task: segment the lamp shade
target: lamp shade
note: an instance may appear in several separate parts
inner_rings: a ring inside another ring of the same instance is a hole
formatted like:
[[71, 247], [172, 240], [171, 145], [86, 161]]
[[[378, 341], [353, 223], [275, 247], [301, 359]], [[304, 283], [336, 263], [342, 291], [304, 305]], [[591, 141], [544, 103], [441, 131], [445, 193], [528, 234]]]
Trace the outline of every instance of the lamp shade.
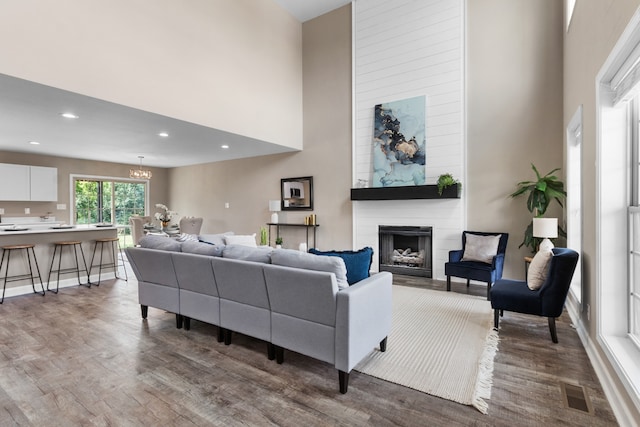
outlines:
[[540, 238], [558, 238], [558, 218], [533, 218], [533, 236]]
[[269, 211], [272, 212], [276, 212], [281, 211], [281, 201], [279, 200], [270, 200], [269, 203]]

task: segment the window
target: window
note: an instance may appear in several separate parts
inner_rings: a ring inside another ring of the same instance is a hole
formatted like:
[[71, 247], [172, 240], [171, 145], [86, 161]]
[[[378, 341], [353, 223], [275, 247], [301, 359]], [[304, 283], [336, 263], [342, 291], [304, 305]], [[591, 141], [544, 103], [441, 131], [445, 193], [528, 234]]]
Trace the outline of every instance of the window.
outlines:
[[129, 224], [129, 218], [133, 215], [144, 215], [146, 210], [147, 190], [148, 181], [125, 180], [105, 177], [92, 177], [72, 176], [72, 182], [74, 190], [74, 215], [73, 219], [75, 224], [113, 223], [121, 229], [125, 236], [130, 235]]
[[631, 134], [630, 166], [631, 198], [631, 202], [628, 208], [629, 218], [629, 261], [628, 266], [629, 288], [629, 333], [632, 340], [636, 346], [640, 349], [640, 95], [636, 95], [630, 105], [633, 128]]
[[[583, 184], [582, 179], [582, 106], [580, 106], [572, 118], [567, 128], [567, 199], [566, 203], [567, 217], [567, 246], [575, 250], [579, 253], [582, 253], [582, 188]], [[570, 289], [578, 304], [582, 304], [582, 260], [580, 257], [572, 281]], [[584, 310], [583, 306], [580, 311]]]

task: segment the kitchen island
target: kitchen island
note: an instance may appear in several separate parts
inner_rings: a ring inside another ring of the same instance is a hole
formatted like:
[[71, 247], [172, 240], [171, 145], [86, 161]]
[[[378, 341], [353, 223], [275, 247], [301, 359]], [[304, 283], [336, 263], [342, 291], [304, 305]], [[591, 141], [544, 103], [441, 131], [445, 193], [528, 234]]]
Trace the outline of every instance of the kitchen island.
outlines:
[[[88, 269], [95, 243], [95, 239], [117, 237], [117, 227], [110, 225], [88, 225], [64, 226], [54, 222], [48, 223], [28, 224], [24, 223], [20, 224], [6, 225], [0, 222], [0, 246], [24, 244], [33, 244], [38, 265], [45, 290], [54, 249], [54, 242], [63, 241], [80, 241]], [[22, 281], [10, 282], [6, 284], [6, 297], [34, 293], [29, 279]], [[12, 254], [9, 275], [27, 274], [29, 270], [25, 255]], [[60, 287], [78, 286], [76, 274], [63, 274], [60, 278]], [[62, 267], [74, 264], [72, 251], [64, 251], [62, 261]], [[102, 279], [114, 278], [114, 272], [110, 269], [102, 272]], [[3, 265], [0, 271], [0, 286], [3, 282], [6, 265]], [[94, 275], [90, 280], [97, 283], [97, 268], [94, 268]], [[98, 263], [98, 253], [94, 264]], [[87, 281], [85, 276], [83, 282]]]

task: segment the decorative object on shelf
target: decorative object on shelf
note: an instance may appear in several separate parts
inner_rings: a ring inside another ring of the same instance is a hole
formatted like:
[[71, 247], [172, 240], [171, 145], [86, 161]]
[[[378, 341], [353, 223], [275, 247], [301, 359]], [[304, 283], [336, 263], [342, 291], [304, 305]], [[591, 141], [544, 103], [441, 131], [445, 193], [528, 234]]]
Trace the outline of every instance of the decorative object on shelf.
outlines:
[[558, 238], [558, 222], [557, 218], [544, 218], [538, 217], [533, 219], [532, 233], [533, 237], [544, 239], [539, 243], [539, 250], [541, 251], [545, 250], [550, 251], [554, 246], [550, 239], [551, 238]]
[[166, 205], [162, 204], [157, 204], [154, 206], [162, 211], [154, 214], [155, 219], [161, 222], [163, 231], [167, 227], [173, 216], [178, 213], [170, 210]]
[[[522, 181], [517, 184], [518, 189], [509, 196], [514, 198], [522, 194], [528, 193], [527, 204], [528, 210], [537, 218], [543, 216], [553, 199], [556, 200], [560, 206], [563, 206], [562, 199], [566, 198], [567, 194], [564, 188], [564, 183], [557, 178], [553, 173], [560, 170], [560, 168], [554, 169], [542, 177], [536, 167], [531, 163], [532, 168], [536, 175], [536, 181]], [[533, 234], [533, 221], [531, 221], [525, 231], [524, 238], [519, 247], [525, 246], [530, 247], [532, 253], [536, 253], [540, 241]], [[558, 227], [558, 234], [562, 237], [566, 237], [566, 232], [560, 227]]]
[[272, 212], [271, 219], [271, 223], [278, 223], [279, 219], [278, 214], [277, 212], [281, 211], [281, 201], [279, 200], [270, 200], [269, 203], [269, 211]]
[[276, 246], [277, 250], [278, 249], [282, 248], [283, 238], [278, 236], [275, 240]]
[[426, 134], [425, 129], [426, 107], [426, 98], [424, 95], [407, 99], [375, 105], [373, 137], [373, 168], [372, 187], [385, 187], [419, 185], [425, 185], [425, 154]]
[[313, 210], [313, 177], [309, 176], [308, 177], [288, 178], [281, 179], [281, 197], [282, 201], [281, 206], [282, 210]]
[[458, 184], [458, 188], [460, 188], [459, 181], [454, 178], [450, 173], [446, 173], [439, 176], [437, 181], [438, 193], [441, 197], [445, 189], [454, 185]]
[[314, 215], [313, 213], [312, 215], [306, 216], [304, 222], [305, 225], [316, 225], [317, 222], [315, 213]]
[[308, 252], [307, 243], [303, 242], [299, 244], [299, 251], [302, 252]]
[[268, 244], [268, 231], [267, 227], [261, 227], [260, 230], [260, 245], [263, 246], [267, 246]]
[[145, 156], [138, 156], [140, 164], [139, 165], [138, 169], [130, 169], [130, 178], [139, 179], [147, 179], [145, 180], [151, 179], [152, 175], [152, 173], [150, 170], [142, 168], [142, 160]]
[[356, 188], [368, 188], [369, 184], [368, 185], [368, 180], [364, 179], [358, 179], [357, 181]]

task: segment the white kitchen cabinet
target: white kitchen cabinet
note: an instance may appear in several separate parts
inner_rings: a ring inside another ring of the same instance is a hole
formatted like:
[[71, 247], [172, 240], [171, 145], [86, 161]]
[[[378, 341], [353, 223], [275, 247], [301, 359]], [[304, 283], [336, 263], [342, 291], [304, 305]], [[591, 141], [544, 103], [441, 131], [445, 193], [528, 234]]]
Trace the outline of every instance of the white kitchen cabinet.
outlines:
[[57, 168], [47, 167], [0, 163], [0, 201], [57, 201], [57, 188], [58, 184], [57, 175]]
[[36, 166], [30, 166], [30, 201], [57, 201], [58, 197], [57, 196], [58, 183], [57, 176], [57, 168]]
[[31, 200], [30, 195], [30, 167], [25, 165], [7, 164], [2, 163], [0, 166], [0, 200], [5, 201], [27, 201]]

